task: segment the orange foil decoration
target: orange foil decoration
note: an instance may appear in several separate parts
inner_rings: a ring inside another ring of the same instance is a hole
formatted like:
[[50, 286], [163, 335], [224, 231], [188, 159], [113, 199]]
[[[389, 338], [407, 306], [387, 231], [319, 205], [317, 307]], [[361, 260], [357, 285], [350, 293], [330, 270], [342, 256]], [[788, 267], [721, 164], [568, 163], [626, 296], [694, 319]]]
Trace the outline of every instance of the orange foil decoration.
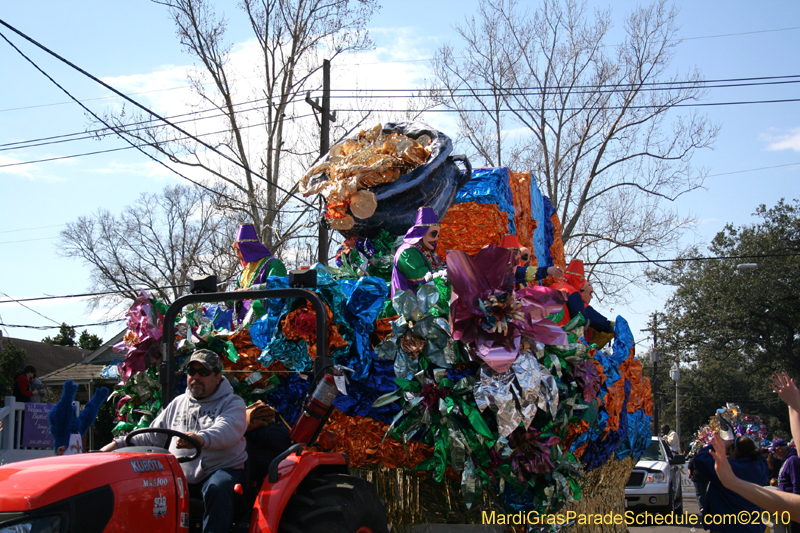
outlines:
[[[551, 220], [553, 227], [553, 243], [550, 248], [551, 256], [554, 266], [560, 267], [562, 270], [566, 270], [566, 266], [565, 255], [562, 237], [562, 227], [559, 219], [557, 213], [553, 213]], [[557, 282], [558, 278], [551, 276], [547, 276], [542, 282], [543, 285], [549, 287]]]
[[624, 384], [625, 380], [623, 376], [615, 382], [613, 386], [608, 388], [608, 391], [604, 398], [605, 408], [609, 416], [606, 428], [603, 433], [602, 438], [605, 438], [605, 434], [610, 431], [615, 431], [619, 429], [620, 415], [625, 398]]
[[388, 335], [393, 333], [391, 322], [398, 317], [385, 317], [377, 320], [373, 331], [371, 335], [371, 340], [373, 336], [378, 339], [377, 342], [373, 342], [373, 347], [380, 343]]
[[573, 442], [582, 434], [586, 432], [590, 429], [589, 423], [585, 420], [581, 419], [576, 423], [569, 422], [567, 434], [564, 440], [563, 449], [568, 450]]
[[[227, 357], [222, 357], [221, 360], [226, 371], [231, 372], [240, 381], [245, 380], [254, 372], [258, 371], [262, 373], [265, 369], [257, 359], [261, 354], [261, 349], [254, 345], [247, 329], [243, 330], [228, 337], [228, 340], [232, 342], [239, 356], [239, 360], [235, 363], [231, 362]], [[258, 380], [251, 383], [254, 387], [265, 383], [270, 376], [266, 374]]]
[[646, 415], [652, 416], [652, 405], [651, 386], [649, 378], [643, 376], [643, 370], [641, 361], [634, 359], [634, 348], [631, 348], [631, 352], [628, 359], [620, 365], [620, 375], [625, 378], [631, 381], [631, 390], [627, 408], [628, 413], [632, 413], [639, 409], [644, 409]]
[[[289, 313], [284, 320], [282, 324], [282, 332], [288, 340], [305, 340], [308, 344], [308, 352], [312, 360], [315, 360], [317, 354], [316, 339], [316, 315], [314, 310], [309, 302], [305, 302], [301, 307]], [[347, 342], [342, 337], [334, 320], [333, 314], [328, 306], [323, 302], [327, 313], [328, 321], [328, 341], [330, 347], [342, 347], [347, 346]]]
[[408, 467], [412, 468], [433, 455], [433, 447], [419, 442], [411, 441], [405, 444], [389, 436], [384, 437], [389, 426], [368, 417], [354, 416], [348, 416], [338, 409], [334, 409], [325, 428], [328, 431], [335, 433], [337, 437], [337, 444], [333, 451], [347, 453], [351, 467], [358, 467], [368, 464], [375, 464], [379, 463], [389, 468]]
[[[515, 211], [514, 220], [517, 233], [517, 237], [521, 245], [533, 251], [533, 235], [537, 225], [536, 221], [532, 217], [531, 192], [531, 183], [532, 177], [530, 172], [515, 172], [511, 171], [509, 183], [512, 192], [513, 204]], [[536, 255], [532, 253], [532, 259], [531, 266], [538, 266]]]
[[489, 244], [499, 245], [502, 238], [508, 231], [508, 214], [493, 204], [484, 204], [473, 202], [452, 205], [441, 222], [441, 231], [437, 248], [437, 252], [442, 258], [446, 257], [447, 250], [459, 250], [474, 256], [480, 249]]

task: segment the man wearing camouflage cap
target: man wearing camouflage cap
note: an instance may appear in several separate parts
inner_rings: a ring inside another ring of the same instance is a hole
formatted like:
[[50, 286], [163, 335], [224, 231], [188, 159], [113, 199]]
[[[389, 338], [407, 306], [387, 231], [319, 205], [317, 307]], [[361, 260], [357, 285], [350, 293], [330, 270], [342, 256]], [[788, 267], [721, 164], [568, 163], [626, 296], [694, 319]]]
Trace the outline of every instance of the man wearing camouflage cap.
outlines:
[[[187, 385], [185, 393], [176, 397], [156, 418], [150, 427], [171, 429], [182, 432], [198, 441], [202, 449], [200, 460], [181, 463], [190, 488], [190, 494], [195, 497], [202, 496], [205, 506], [203, 521], [203, 532], [228, 532], [232, 523], [234, 510], [234, 484], [246, 482], [244, 467], [247, 456], [244, 434], [247, 426], [245, 402], [234, 393], [232, 386], [221, 374], [222, 365], [219, 356], [210, 350], [202, 349], [194, 352], [186, 363]], [[165, 436], [157, 434], [143, 434], [132, 437], [133, 444], [137, 446], [164, 446]], [[173, 439], [170, 445], [170, 452], [179, 457], [194, 454], [193, 446], [184, 439]], [[120, 436], [106, 446], [101, 451], [112, 451], [125, 445], [125, 438]]]

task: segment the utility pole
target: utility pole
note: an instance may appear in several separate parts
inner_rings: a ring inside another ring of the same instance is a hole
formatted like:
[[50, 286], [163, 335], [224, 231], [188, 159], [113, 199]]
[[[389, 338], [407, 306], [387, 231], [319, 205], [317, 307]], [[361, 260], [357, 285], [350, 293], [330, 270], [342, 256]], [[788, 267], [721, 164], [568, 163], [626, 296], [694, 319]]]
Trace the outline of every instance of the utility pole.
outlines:
[[676, 434], [678, 453], [681, 451], [680, 430], [680, 372], [679, 363], [676, 361], [670, 371], [670, 376], [673, 381], [675, 381], [676, 391], [676, 429], [675, 427]]
[[653, 347], [651, 353], [651, 360], [653, 363], [653, 376], [651, 382], [652, 387], [651, 388], [653, 399], [653, 411], [654, 431], [656, 435], [659, 435], [660, 430], [658, 410], [658, 363], [660, 359], [660, 354], [658, 350], [658, 313], [654, 312], [652, 316], [651, 329], [653, 336]]
[[[330, 60], [323, 60], [323, 84], [322, 105], [320, 106], [317, 99], [312, 100], [310, 96], [310, 92], [307, 92], [306, 98], [306, 102], [321, 114], [320, 151], [320, 158], [324, 156], [329, 150], [329, 134], [330, 122], [336, 120], [335, 113], [330, 111]], [[326, 266], [328, 261], [329, 240], [328, 229], [324, 221], [324, 214], [325, 210], [323, 200], [320, 198], [320, 215], [318, 241], [318, 261]]]

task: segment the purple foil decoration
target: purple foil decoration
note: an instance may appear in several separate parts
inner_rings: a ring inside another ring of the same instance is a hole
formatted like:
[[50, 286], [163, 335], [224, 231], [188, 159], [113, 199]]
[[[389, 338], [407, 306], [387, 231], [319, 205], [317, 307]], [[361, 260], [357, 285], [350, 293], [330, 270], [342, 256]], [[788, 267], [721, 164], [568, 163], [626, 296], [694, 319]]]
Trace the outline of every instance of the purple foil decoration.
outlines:
[[577, 381], [583, 388], [583, 397], [586, 402], [590, 402], [596, 398], [600, 390], [601, 384], [597, 369], [591, 361], [587, 360], [582, 360], [573, 364], [573, 373]]
[[144, 371], [148, 367], [159, 359], [158, 347], [162, 336], [162, 328], [163, 316], [159, 314], [151, 303], [149, 297], [143, 289], [140, 295], [134, 302], [126, 314], [126, 323], [128, 331], [123, 341], [115, 345], [112, 350], [116, 352], [127, 350], [123, 367], [122, 381], [126, 382], [133, 374]]
[[523, 482], [531, 476], [522, 473], [524, 472], [537, 475], [545, 475], [556, 468], [550, 457], [550, 447], [559, 443], [560, 439], [556, 436], [546, 437], [541, 437], [539, 431], [534, 428], [526, 430], [518, 429], [509, 437], [509, 445], [512, 450], [510, 460], [513, 472], [517, 472], [518, 480]]
[[[502, 373], [509, 369], [519, 353], [520, 339], [522, 335], [550, 345], [562, 345], [567, 343], [566, 333], [546, 316], [561, 309], [566, 301], [562, 293], [545, 287], [533, 286], [527, 287], [518, 292], [514, 292], [514, 276], [515, 268], [512, 264], [513, 252], [490, 244], [480, 250], [474, 258], [461, 251], [449, 250], [447, 256], [448, 276], [453, 288], [453, 297], [450, 308], [450, 322], [453, 339], [475, 344], [478, 354], [493, 370]], [[523, 318], [510, 320], [506, 333], [486, 331], [483, 325], [486, 318], [480, 302], [498, 291], [509, 293], [522, 304], [519, 310]]]

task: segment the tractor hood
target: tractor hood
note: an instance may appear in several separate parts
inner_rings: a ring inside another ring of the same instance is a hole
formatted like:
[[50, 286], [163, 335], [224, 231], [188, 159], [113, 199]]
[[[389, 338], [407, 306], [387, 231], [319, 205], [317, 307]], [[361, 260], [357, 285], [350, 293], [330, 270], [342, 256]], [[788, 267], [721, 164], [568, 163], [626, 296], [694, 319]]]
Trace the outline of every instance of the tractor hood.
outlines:
[[60, 501], [71, 496], [107, 485], [129, 480], [137, 482], [139, 487], [144, 486], [149, 478], [160, 478], [182, 476], [182, 470], [172, 455], [160, 453], [112, 453], [90, 453], [59, 456], [12, 463], [0, 466], [0, 512], [29, 511]]

